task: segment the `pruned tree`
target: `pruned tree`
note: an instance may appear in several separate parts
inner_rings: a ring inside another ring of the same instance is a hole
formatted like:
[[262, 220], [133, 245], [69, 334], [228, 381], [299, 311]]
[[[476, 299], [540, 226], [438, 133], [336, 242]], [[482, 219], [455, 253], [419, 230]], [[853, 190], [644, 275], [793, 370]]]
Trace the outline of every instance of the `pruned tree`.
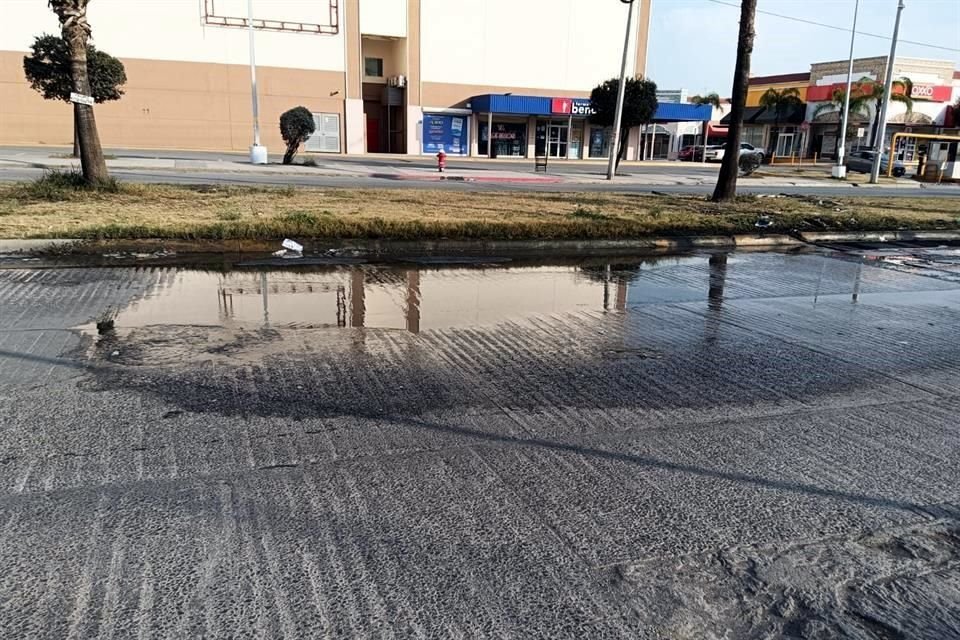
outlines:
[[[87, 43], [92, 31], [86, 16], [89, 0], [48, 0], [49, 6], [57, 16], [61, 26], [61, 36], [67, 45], [71, 67], [72, 90], [80, 95], [92, 96], [92, 91], [88, 72]], [[85, 182], [91, 186], [97, 186], [110, 180], [97, 130], [93, 106], [74, 102], [75, 124], [79, 141], [81, 168]]]
[[280, 129], [282, 138], [287, 146], [282, 163], [290, 165], [299, 148], [315, 131], [315, 122], [312, 114], [306, 107], [298, 106], [283, 113], [280, 118]]
[[[70, 53], [66, 42], [61, 38], [54, 35], [44, 34], [36, 38], [30, 49], [30, 54], [25, 56], [23, 60], [24, 73], [32, 88], [42, 95], [44, 99], [70, 102], [70, 94], [73, 89]], [[118, 100], [124, 93], [122, 88], [127, 79], [123, 63], [116, 58], [87, 44], [87, 67], [92, 96], [96, 103]], [[79, 158], [79, 146], [78, 127], [74, 121], [74, 156]]]
[[690, 98], [689, 102], [696, 105], [710, 105], [719, 109], [721, 106], [721, 98], [717, 93], [713, 92], [705, 95], [695, 95]]
[[736, 195], [736, 188], [739, 169], [739, 153], [744, 111], [750, 71], [750, 63], [754, 42], [755, 33], [754, 26], [757, 0], [742, 0], [736, 59], [731, 98], [731, 117], [723, 159], [716, 186], [712, 198], [713, 202], [725, 202], [733, 200]]
[[759, 102], [760, 106], [770, 109], [774, 112], [774, 129], [776, 132], [776, 137], [769, 141], [766, 157], [771, 158], [775, 149], [780, 133], [780, 122], [789, 110], [803, 105], [799, 91], [795, 88], [786, 88], [779, 90], [772, 88], [768, 88], [761, 96]]
[[[628, 78], [626, 81], [620, 134], [615, 166], [618, 167], [626, 146], [627, 134], [632, 127], [648, 124], [652, 121], [657, 108], [656, 85], [653, 81], [641, 78]], [[619, 88], [619, 78], [614, 78], [604, 82], [593, 89], [591, 93], [591, 105], [594, 111], [590, 118], [590, 122], [606, 127], [613, 127], [615, 123], [617, 96]]]

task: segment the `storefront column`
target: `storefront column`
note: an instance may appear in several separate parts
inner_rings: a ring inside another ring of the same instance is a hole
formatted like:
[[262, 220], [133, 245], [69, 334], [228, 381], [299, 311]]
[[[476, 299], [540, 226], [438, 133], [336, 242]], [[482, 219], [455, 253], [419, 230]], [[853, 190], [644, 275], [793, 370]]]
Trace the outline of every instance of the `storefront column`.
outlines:
[[567, 141], [566, 150], [566, 159], [569, 160], [570, 158], [570, 152], [572, 144], [573, 124], [572, 119], [572, 115], [568, 115]]
[[493, 155], [493, 141], [492, 137], [493, 129], [493, 115], [492, 111], [487, 114], [488, 115], [487, 124], [488, 150], [487, 157], [492, 159]]
[[470, 118], [470, 129], [469, 134], [470, 138], [469, 151], [469, 157], [478, 157], [479, 131], [479, 118], [477, 114], [472, 114]]
[[534, 158], [536, 154], [536, 127], [537, 119], [534, 115], [528, 118], [527, 127], [527, 141], [526, 158]]

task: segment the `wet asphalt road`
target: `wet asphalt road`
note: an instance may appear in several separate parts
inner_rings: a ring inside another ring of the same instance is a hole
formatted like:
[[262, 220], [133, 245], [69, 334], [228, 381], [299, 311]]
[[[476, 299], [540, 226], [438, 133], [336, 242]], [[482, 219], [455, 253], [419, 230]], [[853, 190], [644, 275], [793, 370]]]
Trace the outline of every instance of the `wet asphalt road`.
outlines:
[[[565, 265], [463, 264], [445, 268], [421, 262], [262, 271], [240, 266], [227, 271], [156, 267], [0, 269], [0, 638], [454, 637], [623, 638], [948, 638], [960, 636], [960, 342], [960, 263], [956, 250], [920, 251], [850, 247], [850, 253], [708, 254]], [[114, 316], [116, 330], [99, 336], [92, 322]]]

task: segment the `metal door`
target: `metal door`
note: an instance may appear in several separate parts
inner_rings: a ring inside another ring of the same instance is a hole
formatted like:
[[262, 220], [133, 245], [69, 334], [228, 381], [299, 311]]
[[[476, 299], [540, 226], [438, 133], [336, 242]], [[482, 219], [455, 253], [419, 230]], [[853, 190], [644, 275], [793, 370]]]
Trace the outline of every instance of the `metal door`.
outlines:
[[338, 113], [313, 113], [315, 128], [315, 132], [308, 139], [305, 144], [305, 150], [309, 152], [330, 153], [338, 153], [341, 151], [340, 138], [340, 118]]

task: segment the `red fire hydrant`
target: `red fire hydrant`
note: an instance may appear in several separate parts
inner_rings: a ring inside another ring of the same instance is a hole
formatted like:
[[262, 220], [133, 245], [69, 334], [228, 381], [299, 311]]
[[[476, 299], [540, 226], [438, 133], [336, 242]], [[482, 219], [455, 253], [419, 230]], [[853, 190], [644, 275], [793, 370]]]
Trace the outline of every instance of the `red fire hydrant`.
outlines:
[[443, 172], [446, 165], [446, 156], [445, 152], [441, 150], [441, 151], [437, 153], [437, 164], [439, 172]]

